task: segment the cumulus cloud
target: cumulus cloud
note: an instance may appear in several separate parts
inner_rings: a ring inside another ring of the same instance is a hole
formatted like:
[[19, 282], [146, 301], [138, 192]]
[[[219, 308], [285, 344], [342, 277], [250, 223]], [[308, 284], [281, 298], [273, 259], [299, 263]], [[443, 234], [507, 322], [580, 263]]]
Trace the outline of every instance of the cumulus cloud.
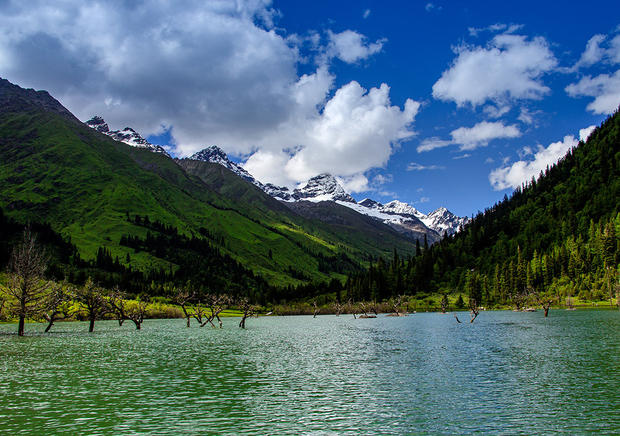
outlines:
[[330, 57], [335, 57], [347, 63], [354, 63], [367, 58], [381, 51], [386, 40], [382, 39], [370, 44], [365, 36], [357, 32], [350, 30], [346, 30], [337, 34], [328, 30], [328, 35], [329, 43], [327, 52]]
[[[358, 175], [370, 168], [385, 166], [396, 144], [414, 135], [410, 127], [420, 107], [419, 103], [408, 99], [402, 109], [391, 104], [389, 97], [389, 87], [385, 84], [367, 91], [356, 82], [351, 82], [336, 91], [332, 98], [326, 102], [321, 112], [316, 111], [303, 122], [277, 130], [264, 143], [272, 147], [280, 141], [300, 144], [293, 154], [280, 151], [270, 151], [268, 147], [261, 148], [246, 161], [245, 168], [261, 180], [287, 184], [305, 180], [319, 173], [329, 173], [346, 177]], [[273, 175], [273, 166], [264, 163], [275, 160], [285, 163], [278, 174]]]
[[494, 139], [519, 137], [521, 133], [515, 125], [506, 125], [502, 122], [491, 122], [483, 121], [470, 128], [465, 127], [461, 127], [451, 132], [453, 143], [460, 144], [460, 150], [472, 150], [482, 146], [486, 146], [488, 142]]
[[246, 166], [262, 181], [291, 184], [322, 172], [348, 177], [362, 174], [370, 168], [384, 166], [394, 146], [414, 134], [411, 125], [420, 105], [410, 99], [401, 107], [391, 105], [387, 84], [365, 91], [356, 81], [334, 90], [335, 78], [325, 60], [310, 74], [298, 75], [301, 43], [315, 47], [317, 51], [329, 51], [346, 62], [355, 62], [380, 51], [384, 41], [370, 42], [356, 31], [328, 32], [329, 41], [321, 49], [321, 37], [315, 33], [303, 38], [274, 27], [278, 14], [267, 0], [205, 2], [200, 0], [173, 2], [82, 1], [68, 0], [51, 4], [43, 0], [0, 2], [0, 57], [4, 77], [23, 86], [47, 89], [82, 120], [95, 114], [102, 115], [114, 129], [130, 125], [144, 135], [158, 134], [167, 129], [173, 138], [176, 155], [186, 156], [208, 145], [216, 144], [235, 156], [249, 156]]
[[490, 122], [484, 121], [478, 123], [471, 127], [461, 127], [456, 129], [451, 132], [452, 140], [444, 140], [437, 138], [429, 138], [424, 140], [417, 148], [418, 152], [430, 151], [435, 149], [453, 145], [460, 145], [459, 149], [462, 151], [467, 151], [486, 146], [491, 140], [498, 139], [515, 138], [522, 135], [516, 125], [506, 125], [502, 122]]
[[457, 56], [450, 68], [443, 72], [441, 77], [433, 86], [433, 97], [445, 101], [454, 101], [459, 107], [468, 104], [475, 106], [491, 101], [504, 107], [510, 100], [527, 99], [540, 99], [551, 91], [541, 80], [542, 76], [556, 67], [557, 61], [544, 38], [540, 37], [529, 39], [525, 36], [505, 33], [494, 36], [486, 47], [462, 45], [456, 49]]
[[587, 109], [592, 112], [598, 114], [611, 114], [617, 109], [620, 103], [620, 69], [611, 75], [607, 74], [601, 74], [595, 77], [587, 76], [583, 77], [577, 82], [569, 85], [565, 89], [569, 96], [574, 97], [587, 96], [594, 97], [594, 101], [588, 104]]
[[[576, 146], [578, 142], [572, 135], [564, 137], [563, 141], [559, 141], [551, 144], [546, 148], [539, 146], [538, 150], [533, 156], [533, 160], [522, 160], [515, 162], [511, 165], [493, 170], [489, 176], [489, 180], [494, 190], [501, 190], [511, 188], [516, 188], [529, 181], [532, 177], [536, 177], [549, 166], [554, 164], [567, 153], [569, 149]], [[588, 128], [580, 130], [580, 135], [585, 132]]]

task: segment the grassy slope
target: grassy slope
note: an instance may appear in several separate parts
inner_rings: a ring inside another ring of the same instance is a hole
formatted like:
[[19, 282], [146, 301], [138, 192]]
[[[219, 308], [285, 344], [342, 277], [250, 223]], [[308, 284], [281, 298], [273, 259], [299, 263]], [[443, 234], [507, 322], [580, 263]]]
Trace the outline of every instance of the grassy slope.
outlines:
[[[224, 190], [218, 193], [196, 177], [190, 176], [171, 160], [161, 155], [130, 147], [112, 140], [79, 123], [70, 122], [60, 114], [32, 109], [0, 112], [0, 205], [9, 214], [23, 221], [34, 220], [51, 223], [56, 230], [70, 237], [85, 258], [94, 257], [98, 246], [105, 246], [122, 259], [130, 252], [134, 266], [142, 268], [165, 266], [165, 262], [146, 253], [136, 253], [118, 245], [121, 234], [144, 235], [145, 229], [126, 221], [126, 215], [140, 214], [175, 226], [185, 233], [195, 233], [201, 225], [211, 232], [226, 237], [226, 250], [274, 284], [298, 283], [286, 271], [291, 266], [313, 279], [327, 279], [326, 275], [318, 272], [318, 261], [310, 254], [320, 252], [327, 254], [343, 249], [359, 260], [366, 251], [375, 255], [389, 252], [395, 244], [402, 250], [410, 249], [410, 244], [394, 237], [377, 245], [349, 228], [340, 235], [333, 231], [324, 231], [318, 223], [292, 219], [291, 215], [270, 207], [256, 207], [256, 193], [250, 192], [239, 198]], [[273, 259], [267, 256], [271, 248]]]

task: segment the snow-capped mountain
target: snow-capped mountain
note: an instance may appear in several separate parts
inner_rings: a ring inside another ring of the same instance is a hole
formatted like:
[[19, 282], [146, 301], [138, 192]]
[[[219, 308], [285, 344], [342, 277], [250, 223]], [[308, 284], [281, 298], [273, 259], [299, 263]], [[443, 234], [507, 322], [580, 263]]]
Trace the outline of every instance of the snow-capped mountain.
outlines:
[[98, 116], [94, 116], [90, 120], [86, 121], [86, 125], [112, 138], [117, 141], [122, 142], [131, 146], [140, 148], [144, 148], [156, 153], [160, 153], [170, 157], [170, 156], [162, 146], [152, 144], [145, 139], [133, 129], [129, 127], [126, 127], [122, 130], [117, 130], [111, 131], [108, 125], [102, 117]]
[[189, 159], [220, 164], [238, 175], [247, 181], [258, 186], [262, 186], [255, 178], [239, 165], [229, 159], [225, 152], [216, 146], [211, 146], [192, 155]]
[[[274, 185], [270, 183], [264, 184], [257, 180], [240, 165], [230, 160], [224, 151], [216, 146], [210, 146], [193, 155], [188, 159], [219, 164], [256, 186], [272, 197], [285, 202], [308, 201], [312, 202], [331, 201], [352, 209], [359, 213], [374, 218], [415, 239], [422, 239], [425, 235], [430, 243], [438, 241], [442, 236], [456, 232], [460, 226], [467, 222], [467, 218], [459, 218], [443, 207], [427, 215], [408, 204], [397, 200], [392, 201], [384, 205], [371, 199], [365, 199], [357, 203], [353, 197], [345, 190], [335, 177], [329, 174], [321, 174], [310, 179], [300, 187], [292, 191], [287, 188]], [[98, 124], [98, 128], [105, 129], [107, 125]]]
[[426, 216], [427, 217], [421, 220], [430, 228], [434, 229], [443, 236], [454, 234], [463, 226], [469, 222], [469, 218], [457, 216], [444, 207], [440, 207]]
[[297, 200], [304, 200], [316, 202], [323, 201], [336, 201], [348, 203], [356, 203], [354, 199], [350, 196], [332, 175], [328, 174], [321, 174], [308, 180], [304, 186], [294, 190], [293, 197]]

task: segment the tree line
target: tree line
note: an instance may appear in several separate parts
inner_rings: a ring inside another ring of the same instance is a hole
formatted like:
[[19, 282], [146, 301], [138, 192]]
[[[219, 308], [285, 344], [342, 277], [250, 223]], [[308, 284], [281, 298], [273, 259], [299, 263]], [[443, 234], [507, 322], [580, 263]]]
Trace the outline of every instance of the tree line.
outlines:
[[619, 292], [620, 236], [620, 117], [617, 112], [592, 133], [586, 143], [581, 142], [556, 164], [550, 167], [491, 208], [477, 214], [463, 230], [405, 259], [395, 253], [391, 260], [377, 260], [367, 271], [349, 276], [345, 286], [348, 294], [358, 299], [385, 299], [404, 292], [410, 294], [467, 292], [487, 306], [512, 304], [519, 308], [528, 300], [539, 301], [575, 297], [590, 300], [612, 299]]

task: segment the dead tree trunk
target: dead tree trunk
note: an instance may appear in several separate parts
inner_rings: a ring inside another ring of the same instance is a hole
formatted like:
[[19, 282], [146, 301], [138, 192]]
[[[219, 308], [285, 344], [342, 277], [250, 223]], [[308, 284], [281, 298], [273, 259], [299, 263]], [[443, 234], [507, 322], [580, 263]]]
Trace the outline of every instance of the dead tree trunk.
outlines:
[[315, 317], [319, 314], [320, 310], [317, 305], [316, 301], [313, 301], [313, 305], [314, 309], [313, 318], [317, 318]]
[[45, 296], [50, 284], [42, 279], [47, 266], [48, 258], [44, 250], [36, 241], [35, 235], [31, 233], [29, 228], [26, 228], [23, 233], [21, 242], [14, 248], [9, 261], [9, 276], [8, 285], [5, 292], [17, 303], [13, 305], [12, 311], [18, 318], [18, 336], [24, 336], [25, 318], [36, 318], [40, 316]]
[[469, 303], [470, 310], [471, 316], [470, 323], [474, 322], [479, 313], [478, 303], [475, 298], [470, 298]]
[[190, 326], [190, 322], [192, 315], [188, 313], [187, 306], [195, 297], [195, 292], [191, 292], [185, 289], [177, 289], [174, 296], [174, 300], [181, 308], [184, 314], [186, 321], [186, 327], [189, 328]]
[[75, 299], [82, 304], [88, 313], [89, 325], [89, 332], [93, 332], [96, 319], [102, 319], [104, 315], [110, 312], [111, 308], [107, 297], [103, 293], [102, 289], [95, 285], [91, 278], [88, 279], [83, 287], [76, 289]]
[[255, 313], [255, 307], [248, 302], [247, 298], [244, 298], [240, 300], [239, 305], [240, 308], [243, 313], [242, 318], [239, 324], [239, 328], [245, 329], [245, 323], [247, 318]]

